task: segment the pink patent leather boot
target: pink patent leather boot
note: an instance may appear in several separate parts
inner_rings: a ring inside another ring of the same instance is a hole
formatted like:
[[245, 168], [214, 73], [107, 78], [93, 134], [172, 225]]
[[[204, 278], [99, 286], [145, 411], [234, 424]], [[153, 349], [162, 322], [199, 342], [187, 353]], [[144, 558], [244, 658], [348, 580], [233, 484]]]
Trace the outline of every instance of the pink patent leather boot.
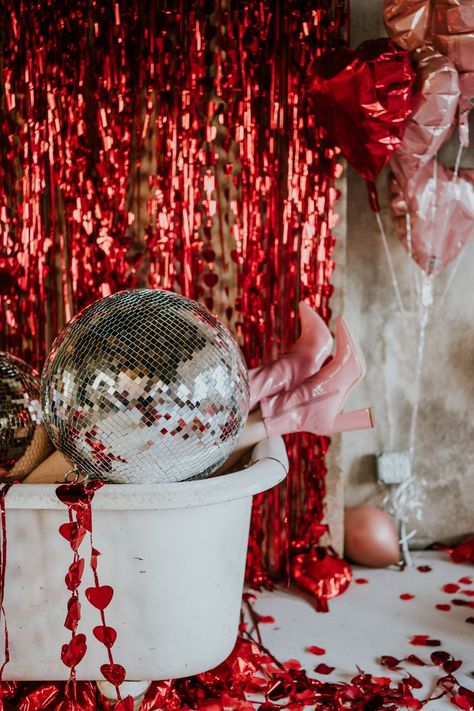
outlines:
[[299, 302], [299, 313], [301, 325], [301, 334], [299, 338], [284, 355], [267, 365], [249, 370], [250, 402], [250, 411], [254, 408], [261, 399], [275, 395], [280, 392], [292, 389], [318, 371], [323, 363], [331, 353], [333, 341], [330, 331], [321, 317], [305, 302]]
[[365, 363], [362, 355], [357, 350], [343, 318], [338, 318], [336, 325], [336, 352], [334, 358], [316, 374], [309, 378], [292, 392], [278, 394], [262, 400], [260, 404], [268, 436], [279, 435], [295, 432], [310, 432], [320, 435], [330, 435], [337, 432], [370, 428], [374, 426], [370, 408], [346, 413], [341, 413], [346, 398], [350, 390], [365, 375]]

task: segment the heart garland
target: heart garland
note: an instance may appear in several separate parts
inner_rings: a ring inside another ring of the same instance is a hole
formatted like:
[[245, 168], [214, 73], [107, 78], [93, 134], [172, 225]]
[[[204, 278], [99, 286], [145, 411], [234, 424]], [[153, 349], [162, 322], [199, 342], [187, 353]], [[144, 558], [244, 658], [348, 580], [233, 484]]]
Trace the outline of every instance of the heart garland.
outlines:
[[81, 616], [81, 607], [79, 599], [79, 589], [85, 566], [84, 558], [80, 558], [79, 549], [86, 535], [89, 534], [91, 552], [90, 557], [90, 565], [93, 575], [94, 585], [85, 590], [85, 597], [92, 606], [100, 612], [101, 624], [92, 629], [94, 636], [107, 649], [108, 663], [99, 667], [103, 677], [115, 687], [118, 702], [115, 707], [116, 711], [133, 709], [133, 700], [131, 696], [122, 699], [119, 688], [126, 677], [126, 669], [115, 662], [111, 651], [117, 637], [116, 630], [106, 624], [105, 611], [113, 598], [114, 590], [110, 585], [101, 585], [97, 570], [100, 553], [93, 545], [92, 526], [92, 510], [91, 503], [96, 491], [103, 486], [103, 482], [96, 481], [83, 484], [63, 484], [56, 489], [57, 498], [67, 507], [69, 519], [67, 523], [63, 523], [59, 528], [60, 535], [68, 541], [73, 553], [73, 560], [65, 577], [65, 583], [71, 594], [67, 604], [67, 613], [64, 625], [71, 633], [71, 641], [62, 645], [61, 660], [71, 671], [65, 691], [66, 703], [77, 704], [76, 668], [88, 650], [86, 636], [82, 633], [76, 633]]

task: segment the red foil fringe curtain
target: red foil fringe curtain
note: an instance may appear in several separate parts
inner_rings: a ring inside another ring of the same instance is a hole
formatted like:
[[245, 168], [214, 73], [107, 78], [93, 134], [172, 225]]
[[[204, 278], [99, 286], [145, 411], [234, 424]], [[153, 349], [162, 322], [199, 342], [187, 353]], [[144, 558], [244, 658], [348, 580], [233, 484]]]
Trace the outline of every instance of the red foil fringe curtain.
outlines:
[[[105, 3], [94, 0], [3, 0], [0, 10], [1, 75], [0, 114], [0, 269], [3, 324], [1, 346], [40, 367], [54, 336], [73, 314], [91, 301], [123, 288], [147, 285], [177, 290], [204, 303], [232, 327], [252, 367], [281, 353], [298, 336], [297, 303], [304, 298], [328, 320], [330, 313], [335, 187], [340, 170], [335, 152], [321, 134], [304, 79], [311, 59], [344, 40], [346, 16], [345, 0], [252, 0], [122, 1]], [[312, 546], [322, 533], [326, 440], [307, 436], [288, 439], [291, 467], [287, 485], [256, 498], [249, 556], [249, 579], [258, 584], [287, 573], [288, 530], [291, 536], [291, 553]]]

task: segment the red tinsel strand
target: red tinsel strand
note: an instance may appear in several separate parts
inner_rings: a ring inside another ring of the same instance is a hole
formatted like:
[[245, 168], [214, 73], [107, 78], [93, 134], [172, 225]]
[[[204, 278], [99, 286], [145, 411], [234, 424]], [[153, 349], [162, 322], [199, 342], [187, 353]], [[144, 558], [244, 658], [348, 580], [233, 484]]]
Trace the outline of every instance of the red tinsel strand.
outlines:
[[[304, 78], [311, 59], [345, 38], [346, 1], [238, 2], [226, 7], [220, 0], [164, 3], [157, 9], [140, 0], [121, 0], [108, 5], [81, 0], [66, 6], [56, 0], [6, 0], [0, 9], [3, 36], [0, 102], [0, 207], [2, 303], [6, 324], [1, 346], [39, 365], [58, 328], [79, 308], [101, 296], [132, 285], [169, 287], [202, 301], [228, 323], [241, 342], [250, 367], [282, 353], [298, 335], [297, 303], [304, 298], [329, 321], [336, 192], [334, 184], [340, 170], [336, 154], [317, 127]], [[315, 545], [323, 512], [326, 441], [309, 435], [288, 438], [291, 467], [287, 484], [255, 501], [249, 555], [248, 579], [257, 585], [288, 574], [288, 548]]]

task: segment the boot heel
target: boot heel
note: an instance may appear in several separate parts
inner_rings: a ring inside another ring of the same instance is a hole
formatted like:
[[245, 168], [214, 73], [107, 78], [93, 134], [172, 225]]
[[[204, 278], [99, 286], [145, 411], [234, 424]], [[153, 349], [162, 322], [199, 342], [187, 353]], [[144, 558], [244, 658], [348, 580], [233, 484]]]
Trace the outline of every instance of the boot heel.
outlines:
[[357, 430], [370, 429], [375, 426], [375, 422], [372, 408], [367, 408], [345, 413], [342, 413], [336, 416], [332, 430], [335, 433]]

